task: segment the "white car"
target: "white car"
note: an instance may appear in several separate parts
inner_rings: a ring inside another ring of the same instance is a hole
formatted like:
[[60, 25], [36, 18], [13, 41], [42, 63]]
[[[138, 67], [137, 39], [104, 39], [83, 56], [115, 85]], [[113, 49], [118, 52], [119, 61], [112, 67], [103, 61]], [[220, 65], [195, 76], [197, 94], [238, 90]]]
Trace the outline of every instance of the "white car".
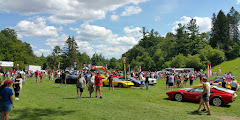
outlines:
[[[154, 78], [149, 78], [149, 85], [152, 85], [157, 84], [157, 80]], [[143, 77], [143, 81], [145, 81], [145, 77]]]

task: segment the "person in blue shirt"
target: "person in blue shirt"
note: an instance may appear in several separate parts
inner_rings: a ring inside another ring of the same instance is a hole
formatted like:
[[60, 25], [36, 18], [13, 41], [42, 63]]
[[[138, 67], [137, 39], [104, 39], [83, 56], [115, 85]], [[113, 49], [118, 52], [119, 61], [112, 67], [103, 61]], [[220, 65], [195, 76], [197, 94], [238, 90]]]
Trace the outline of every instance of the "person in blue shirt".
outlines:
[[1, 116], [1, 120], [9, 120], [9, 114], [11, 110], [12, 112], [12, 108], [14, 108], [13, 96], [13, 92], [12, 89], [8, 88], [11, 87], [11, 83], [12, 83], [14, 82], [10, 80], [6, 80], [2, 86], [0, 88], [0, 97], [1, 101], [0, 104], [1, 102], [0, 106]]

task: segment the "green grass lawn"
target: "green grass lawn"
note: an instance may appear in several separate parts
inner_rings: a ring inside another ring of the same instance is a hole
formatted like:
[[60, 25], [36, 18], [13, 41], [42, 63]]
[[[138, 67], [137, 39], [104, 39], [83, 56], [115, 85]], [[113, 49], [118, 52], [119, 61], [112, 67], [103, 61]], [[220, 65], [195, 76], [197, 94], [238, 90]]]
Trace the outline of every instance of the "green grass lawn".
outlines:
[[[240, 118], [240, 103], [239, 99], [232, 103], [224, 107], [219, 107], [211, 106], [212, 116], [207, 116], [206, 113], [194, 114], [193, 111], [197, 109], [199, 103], [193, 103], [172, 101], [167, 99], [167, 95], [165, 94], [168, 90], [165, 89], [165, 79], [156, 81], [159, 82], [154, 86], [150, 86], [150, 90], [145, 90], [145, 86], [141, 91], [138, 87], [126, 88], [115, 88], [115, 91], [108, 91], [108, 87], [103, 87], [102, 91], [103, 95], [103, 99], [97, 98], [88, 98], [89, 96], [88, 92], [85, 88], [83, 95], [84, 99], [77, 99], [76, 89], [75, 85], [68, 85], [67, 87], [59, 88], [59, 84], [55, 84], [54, 81], [49, 81], [45, 78], [42, 83], [36, 84], [35, 79], [31, 79], [27, 79], [20, 94], [20, 101], [15, 101], [15, 107], [10, 114], [10, 119], [16, 120], [21, 119], [28, 120], [26, 119], [43, 120], [66, 120], [105, 119], [121, 119], [126, 120], [131, 119], [158, 120], [173, 119], [177, 120], [210, 119], [221, 119], [217, 116], [235, 116]], [[198, 85], [199, 80], [193, 82]], [[95, 93], [92, 95], [95, 96]]]

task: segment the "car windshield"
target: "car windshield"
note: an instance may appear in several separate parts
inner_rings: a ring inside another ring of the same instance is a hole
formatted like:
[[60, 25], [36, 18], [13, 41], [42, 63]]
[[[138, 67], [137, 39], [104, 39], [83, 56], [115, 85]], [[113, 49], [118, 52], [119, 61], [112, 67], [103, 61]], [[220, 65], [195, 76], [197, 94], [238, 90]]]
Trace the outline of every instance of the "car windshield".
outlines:
[[193, 88], [195, 89], [192, 89], [188, 92], [203, 92], [203, 88]]

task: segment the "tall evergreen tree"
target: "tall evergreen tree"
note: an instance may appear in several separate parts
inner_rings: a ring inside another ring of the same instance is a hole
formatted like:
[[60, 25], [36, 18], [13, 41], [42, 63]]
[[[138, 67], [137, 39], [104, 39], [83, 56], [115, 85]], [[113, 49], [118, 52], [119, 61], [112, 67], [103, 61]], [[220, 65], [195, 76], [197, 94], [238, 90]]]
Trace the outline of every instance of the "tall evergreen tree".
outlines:
[[210, 40], [210, 45], [214, 48], [216, 48], [218, 44], [221, 50], [222, 48], [225, 52], [226, 51], [228, 50], [229, 40], [229, 27], [227, 18], [222, 10], [220, 10], [216, 18], [213, 15], [213, 25], [212, 32]]

